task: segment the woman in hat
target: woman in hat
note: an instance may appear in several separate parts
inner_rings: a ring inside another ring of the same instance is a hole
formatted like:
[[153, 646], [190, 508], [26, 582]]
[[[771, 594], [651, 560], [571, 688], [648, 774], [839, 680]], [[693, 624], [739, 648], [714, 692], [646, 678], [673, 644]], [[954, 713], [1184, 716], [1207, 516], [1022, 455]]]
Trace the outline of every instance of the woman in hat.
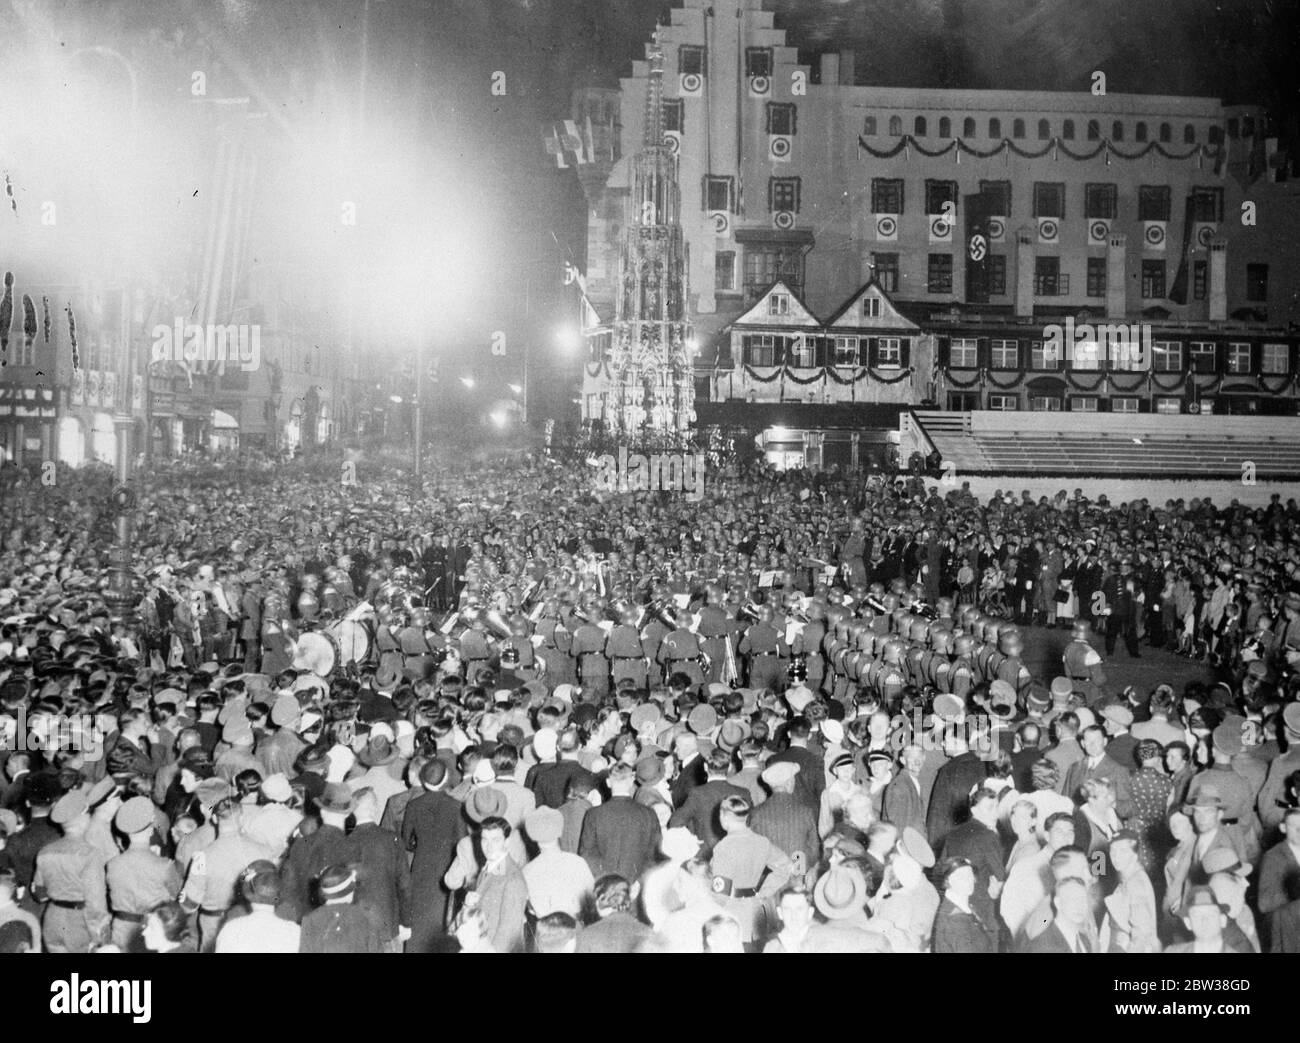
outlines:
[[997, 930], [995, 925], [985, 925], [973, 910], [971, 901], [976, 885], [976, 872], [971, 862], [964, 858], [951, 858], [944, 861], [937, 869], [936, 875], [943, 889], [943, 898], [935, 917], [932, 939], [932, 951], [936, 953], [992, 953], [997, 951], [996, 942]]

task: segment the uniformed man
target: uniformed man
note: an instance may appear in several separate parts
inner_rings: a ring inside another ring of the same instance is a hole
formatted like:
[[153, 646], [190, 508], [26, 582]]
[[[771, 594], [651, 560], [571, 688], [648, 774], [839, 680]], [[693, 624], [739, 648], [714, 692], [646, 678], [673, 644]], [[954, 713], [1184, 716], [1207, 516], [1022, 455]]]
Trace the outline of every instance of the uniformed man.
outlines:
[[101, 852], [85, 839], [91, 816], [86, 796], [80, 791], [71, 791], [59, 799], [51, 814], [51, 821], [62, 829], [63, 837], [46, 846], [38, 853], [32, 888], [34, 898], [46, 903], [42, 926], [45, 947], [48, 952], [69, 953], [87, 953], [108, 940], [110, 927], [105, 880], [105, 860]]
[[723, 605], [723, 591], [718, 585], [710, 583], [706, 588], [704, 605], [700, 609], [697, 632], [701, 640], [701, 648], [709, 663], [707, 678], [710, 683], [721, 682], [727, 658], [727, 642], [730, 636], [730, 619]]
[[583, 618], [572, 635], [571, 655], [576, 664], [576, 671], [582, 688], [600, 700], [608, 695], [610, 687], [610, 663], [605, 653], [606, 635], [598, 622], [603, 616], [598, 603], [593, 600], [584, 607]]
[[822, 644], [827, 632], [825, 617], [825, 609], [819, 601], [814, 600], [809, 602], [805, 610], [807, 620], [798, 633], [791, 651], [793, 655], [804, 656], [805, 676], [803, 683], [816, 692], [821, 691], [826, 672], [826, 664], [822, 654]]
[[753, 803], [746, 797], [732, 796], [724, 799], [719, 807], [719, 817], [725, 835], [713, 849], [710, 865], [713, 892], [719, 903], [740, 923], [742, 942], [750, 944], [768, 935], [775, 896], [789, 880], [793, 872], [792, 860], [769, 839], [752, 831], [748, 825]]
[[930, 630], [930, 648], [922, 658], [921, 669], [924, 676], [924, 683], [930, 685], [939, 693], [950, 693], [950, 674], [951, 668], [950, 653], [954, 638], [951, 630], [933, 625]]
[[487, 621], [481, 610], [474, 612], [468, 629], [461, 634], [458, 643], [458, 647], [460, 658], [464, 665], [464, 677], [473, 684], [477, 671], [491, 659], [494, 653], [494, 644], [487, 628]]
[[998, 665], [993, 680], [1002, 680], [1009, 684], [1022, 704], [1032, 680], [1030, 672], [1023, 662], [1022, 658], [1024, 649], [1023, 640], [1020, 632], [1013, 628], [1001, 634], [999, 640], [999, 650], [1004, 657]]
[[770, 688], [778, 690], [783, 680], [789, 648], [784, 635], [773, 625], [774, 615], [772, 607], [766, 604], [759, 607], [756, 621], [747, 628], [739, 648], [739, 653], [747, 659], [748, 686], [752, 688]]
[[534, 628], [534, 634], [537, 657], [544, 663], [544, 675], [548, 684], [555, 685], [563, 683], [577, 684], [577, 675], [571, 655], [572, 635], [561, 621], [558, 599], [548, 598]]
[[1140, 658], [1138, 646], [1137, 619], [1144, 595], [1138, 590], [1134, 576], [1132, 559], [1126, 556], [1121, 559], [1118, 573], [1108, 573], [1102, 584], [1103, 603], [1102, 614], [1106, 617], [1105, 646], [1107, 656], [1112, 655], [1118, 638], [1122, 636], [1129, 655], [1134, 658]]
[[875, 690], [883, 705], [895, 707], [907, 683], [903, 661], [905, 647], [902, 641], [891, 638], [885, 642], [882, 653], [883, 665], [876, 680]]
[[115, 815], [114, 824], [128, 839], [128, 846], [122, 853], [108, 861], [105, 869], [108, 900], [112, 915], [111, 940], [121, 951], [134, 951], [138, 946], [145, 914], [159, 902], [174, 900], [180, 891], [182, 880], [174, 862], [157, 854], [150, 847], [155, 825], [154, 805], [146, 798], [138, 795], [123, 803]]
[[611, 676], [614, 686], [626, 679], [633, 681], [638, 690], [648, 687], [649, 665], [637, 626], [638, 611], [630, 604], [625, 604], [620, 611], [620, 622], [612, 628], [604, 643], [603, 654], [610, 664]]
[[217, 934], [229, 909], [236, 899], [240, 877], [250, 863], [260, 860], [275, 861], [275, 851], [242, 835], [243, 806], [229, 797], [214, 807], [213, 816], [216, 823], [217, 839], [191, 859], [188, 875], [181, 893], [183, 903], [198, 910], [200, 952], [214, 952]]
[[1085, 620], [1076, 620], [1072, 627], [1071, 641], [1064, 651], [1062, 658], [1065, 676], [1069, 678], [1075, 690], [1084, 693], [1087, 704], [1091, 706], [1100, 700], [1104, 694], [1102, 686], [1107, 682], [1102, 659], [1090, 643], [1091, 627]]
[[974, 661], [974, 654], [976, 647], [976, 640], [972, 634], [961, 634], [954, 639], [952, 647], [953, 657], [948, 673], [948, 690], [965, 704], [968, 693], [976, 684], [977, 671]]

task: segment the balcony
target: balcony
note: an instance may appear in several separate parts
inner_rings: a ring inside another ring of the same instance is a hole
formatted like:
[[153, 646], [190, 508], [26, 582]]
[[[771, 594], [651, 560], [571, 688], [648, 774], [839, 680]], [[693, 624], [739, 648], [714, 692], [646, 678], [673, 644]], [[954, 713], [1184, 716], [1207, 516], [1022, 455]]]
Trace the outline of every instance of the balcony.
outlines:
[[1068, 275], [1060, 274], [1044, 275], [1035, 275], [1034, 284], [1034, 295], [1040, 297], [1047, 297], [1068, 296], [1070, 292], [1070, 280]]

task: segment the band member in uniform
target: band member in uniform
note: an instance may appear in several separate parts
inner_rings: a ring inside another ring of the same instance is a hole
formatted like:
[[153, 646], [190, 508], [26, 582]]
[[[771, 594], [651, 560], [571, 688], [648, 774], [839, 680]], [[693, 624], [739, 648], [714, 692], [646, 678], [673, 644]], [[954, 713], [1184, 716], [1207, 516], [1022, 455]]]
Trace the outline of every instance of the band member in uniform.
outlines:
[[620, 611], [620, 621], [610, 632], [604, 643], [604, 656], [610, 664], [612, 681], [615, 686], [624, 679], [631, 679], [640, 690], [648, 686], [649, 664], [637, 626], [638, 611], [631, 604], [625, 604]]
[[784, 680], [785, 664], [789, 649], [783, 634], [773, 626], [774, 613], [770, 605], [763, 605], [759, 608], [757, 621], [748, 627], [739, 647], [740, 654], [748, 658], [747, 674], [749, 687], [779, 689]]
[[676, 615], [677, 628], [667, 635], [659, 646], [656, 661], [664, 667], [665, 677], [679, 671], [691, 678], [692, 684], [698, 685], [704, 682], [703, 656], [698, 636], [689, 629], [692, 619], [689, 609], [679, 609]]

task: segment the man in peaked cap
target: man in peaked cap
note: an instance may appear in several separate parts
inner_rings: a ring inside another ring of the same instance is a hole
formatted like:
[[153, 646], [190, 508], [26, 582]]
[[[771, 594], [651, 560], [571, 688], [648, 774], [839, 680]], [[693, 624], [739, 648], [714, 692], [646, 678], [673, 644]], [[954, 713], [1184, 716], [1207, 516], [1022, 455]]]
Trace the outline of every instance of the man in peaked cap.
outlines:
[[175, 862], [154, 853], [150, 847], [155, 829], [156, 818], [154, 805], [146, 797], [138, 796], [124, 802], [114, 817], [115, 827], [128, 838], [128, 848], [108, 862], [105, 868], [108, 903], [112, 912], [111, 941], [123, 951], [133, 951], [138, 944], [146, 913], [160, 902], [174, 900], [180, 892], [182, 881]]
[[110, 927], [105, 880], [105, 862], [99, 851], [84, 838], [91, 821], [88, 801], [81, 791], [70, 791], [54, 805], [49, 819], [63, 831], [62, 838], [47, 845], [38, 853], [32, 887], [33, 896], [39, 901], [47, 902], [42, 927], [46, 952], [84, 953], [107, 941]]
[[301, 708], [297, 697], [289, 692], [281, 692], [272, 705], [270, 719], [274, 730], [256, 746], [256, 755], [263, 765], [265, 776], [280, 774], [287, 775], [293, 771], [294, 762], [307, 745], [296, 733], [301, 715]]
[[751, 811], [748, 824], [754, 832], [767, 838], [791, 859], [793, 877], [801, 877], [820, 861], [821, 854], [821, 839], [818, 827], [818, 816], [806, 802], [795, 797], [796, 780], [801, 770], [800, 764], [786, 761], [770, 764], [760, 773], [760, 780], [770, 793], [769, 798]]

